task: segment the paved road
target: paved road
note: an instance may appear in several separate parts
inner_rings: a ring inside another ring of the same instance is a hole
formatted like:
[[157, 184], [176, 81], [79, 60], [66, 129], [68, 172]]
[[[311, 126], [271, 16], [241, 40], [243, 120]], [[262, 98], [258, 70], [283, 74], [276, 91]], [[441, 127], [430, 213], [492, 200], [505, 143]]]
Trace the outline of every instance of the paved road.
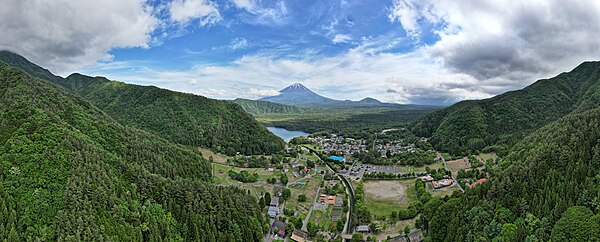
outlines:
[[[444, 165], [445, 170], [447, 171], [449, 170], [447, 166], [446, 160], [445, 159], [440, 153], [436, 151], [436, 154], [441, 158]], [[454, 177], [454, 175], [453, 173], [451, 177], [453, 179], [454, 185], [455, 183], [464, 194], [465, 191], [464, 190], [457, 181]]]

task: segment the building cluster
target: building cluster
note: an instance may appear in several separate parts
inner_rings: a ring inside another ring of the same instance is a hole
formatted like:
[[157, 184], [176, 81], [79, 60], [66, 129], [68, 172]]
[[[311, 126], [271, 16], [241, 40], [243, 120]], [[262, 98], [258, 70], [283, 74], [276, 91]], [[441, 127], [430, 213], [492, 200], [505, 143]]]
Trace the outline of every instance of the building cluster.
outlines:
[[453, 184], [453, 179], [447, 175], [445, 175], [442, 179], [436, 180], [430, 175], [426, 175], [419, 178], [426, 182], [431, 183], [433, 189], [437, 189], [445, 187], [450, 186]]
[[415, 144], [406, 145], [401, 143], [400, 141], [395, 141], [391, 143], [381, 144], [377, 144], [375, 147], [377, 151], [381, 156], [383, 158], [388, 158], [388, 156], [393, 156], [396, 154], [404, 152], [414, 152], [415, 150]]
[[322, 147], [324, 152], [331, 154], [336, 154], [344, 156], [348, 156], [352, 155], [356, 153], [364, 152], [368, 152], [365, 139], [361, 139], [359, 140], [351, 138], [346, 138], [342, 136], [337, 136], [332, 133], [331, 138], [327, 138], [321, 137], [312, 138], [312, 142], [317, 145]]

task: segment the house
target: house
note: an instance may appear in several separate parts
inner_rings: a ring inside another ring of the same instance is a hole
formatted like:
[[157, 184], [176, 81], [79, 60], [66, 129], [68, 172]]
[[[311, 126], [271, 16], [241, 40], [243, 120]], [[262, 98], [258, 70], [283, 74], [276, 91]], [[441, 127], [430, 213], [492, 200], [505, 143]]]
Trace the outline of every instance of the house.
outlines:
[[370, 231], [370, 229], [368, 225], [360, 225], [358, 226], [357, 226], [355, 230], [356, 232], [365, 233], [369, 233]]
[[324, 179], [327, 180], [332, 180], [336, 179], [336, 176], [332, 173], [326, 173]]
[[337, 181], [328, 181], [327, 186], [330, 188], [334, 187], [337, 183]]
[[278, 203], [279, 197], [275, 196], [273, 196], [270, 203], [270, 206], [277, 206], [275, 207], [279, 206], [279, 201]]
[[279, 208], [277, 207], [270, 206], [268, 210], [268, 214], [270, 218], [275, 218], [278, 214], [279, 212]]
[[280, 237], [281, 238], [285, 238], [285, 229], [286, 225], [284, 222], [277, 220], [273, 222], [271, 229], [273, 235], [276, 235]]
[[296, 229], [295, 229], [291, 237], [292, 240], [298, 242], [305, 242], [308, 238], [308, 232]]
[[424, 236], [423, 235], [422, 230], [418, 229], [414, 230], [410, 230], [412, 231], [407, 236], [410, 242], [420, 242], [424, 240]]
[[427, 174], [427, 175], [420, 177], [419, 178], [424, 181], [426, 182], [430, 182], [434, 181], [434, 179], [431, 175]]
[[338, 196], [335, 198], [335, 202], [334, 207], [342, 207], [343, 205], [343, 201], [341, 197]]
[[335, 204], [336, 198], [336, 196], [329, 196], [325, 194], [321, 194], [320, 197], [320, 202], [324, 203], [328, 205]]
[[433, 188], [436, 189], [441, 188], [452, 185], [453, 184], [453, 180], [452, 179], [444, 178], [446, 179], [442, 179], [435, 181], [432, 182]]
[[485, 178], [481, 178], [483, 179], [480, 179], [473, 183], [468, 186], [471, 188], [473, 188], [478, 185], [483, 183], [484, 182], [488, 180]]
[[276, 196], [273, 196], [269, 205], [268, 213], [269, 217], [274, 218], [279, 214], [279, 201], [278, 203], [279, 198]]
[[408, 235], [402, 234], [390, 239], [389, 241], [392, 242], [420, 242], [424, 240], [424, 237], [422, 231], [419, 229], [413, 229], [415, 230], [411, 230], [411, 231]]
[[389, 242], [409, 242], [408, 238], [403, 234], [397, 236], [396, 237], [390, 238]]

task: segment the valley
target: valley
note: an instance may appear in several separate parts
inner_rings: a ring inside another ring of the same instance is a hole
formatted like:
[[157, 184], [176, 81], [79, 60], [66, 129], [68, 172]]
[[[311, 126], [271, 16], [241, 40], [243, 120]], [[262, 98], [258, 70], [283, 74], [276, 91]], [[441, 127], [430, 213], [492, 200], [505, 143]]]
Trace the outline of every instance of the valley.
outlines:
[[600, 242], [600, 0], [520, 0], [516, 1], [476, 0], [443, 1], [401, 0], [366, 1], [360, 0], [67, 0], [57, 1], [3, 0], [0, 9], [0, 242], [133, 242]]

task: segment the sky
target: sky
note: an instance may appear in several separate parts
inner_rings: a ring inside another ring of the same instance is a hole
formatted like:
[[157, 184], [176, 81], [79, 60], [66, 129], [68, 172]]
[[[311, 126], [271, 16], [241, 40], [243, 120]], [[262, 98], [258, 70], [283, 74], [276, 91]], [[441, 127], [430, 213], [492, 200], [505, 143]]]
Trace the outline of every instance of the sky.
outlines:
[[485, 98], [524, 87], [539, 79], [548, 78], [572, 69], [582, 62], [600, 59], [600, 1], [590, 0], [548, 0], [311, 0], [102, 0], [63, 0], [47, 1], [25, 0], [3, 0], [0, 17], [0, 48], [15, 52], [59, 75], [66, 76], [74, 72], [142, 85], [150, 85], [220, 99], [246, 98], [251, 99], [275, 95], [286, 86], [298, 82], [327, 97], [356, 100], [371, 97], [387, 102], [421, 104], [448, 105], [461, 100]]

